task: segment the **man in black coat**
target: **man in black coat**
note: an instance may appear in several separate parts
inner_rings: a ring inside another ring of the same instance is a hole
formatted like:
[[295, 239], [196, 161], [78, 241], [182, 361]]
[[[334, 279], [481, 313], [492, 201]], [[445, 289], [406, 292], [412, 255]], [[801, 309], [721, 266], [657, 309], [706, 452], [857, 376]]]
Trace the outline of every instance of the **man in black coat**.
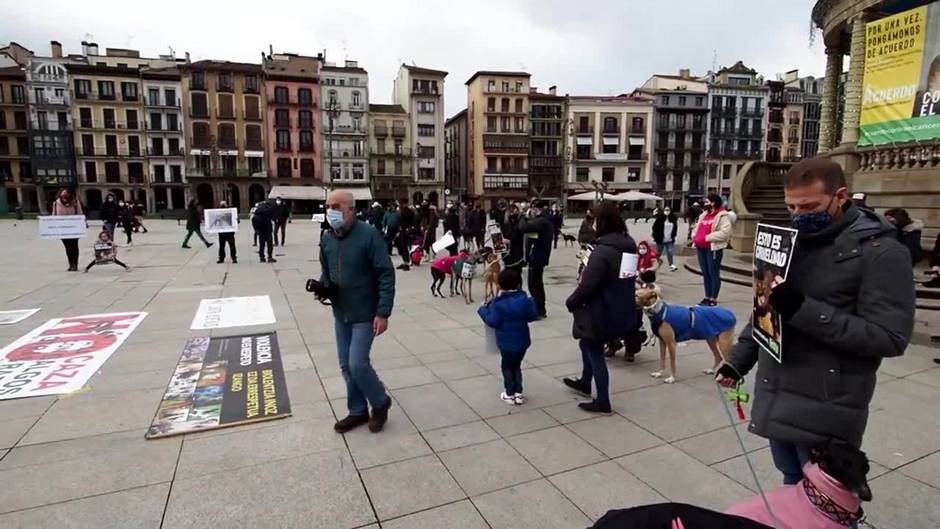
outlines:
[[508, 253], [504, 259], [505, 269], [514, 269], [521, 274], [521, 270], [524, 265], [524, 234], [519, 230], [520, 216], [518, 207], [513, 203], [509, 207], [502, 226], [502, 233], [509, 246]]
[[103, 222], [103, 229], [108, 232], [112, 240], [115, 228], [120, 220], [120, 208], [114, 195], [109, 193], [106, 197], [105, 202], [101, 205], [100, 212], [100, 217]]
[[445, 233], [449, 231], [452, 235], [455, 242], [447, 248], [449, 255], [456, 255], [458, 251], [458, 243], [460, 236], [460, 228], [459, 217], [455, 206], [449, 206], [444, 217], [443, 228]]
[[[253, 227], [257, 233], [259, 238], [259, 242], [258, 246], [259, 250], [260, 262], [268, 262], [273, 263], [277, 261], [273, 258], [273, 221], [275, 206], [270, 200], [264, 200], [257, 207], [252, 222]], [[267, 251], [267, 259], [265, 256], [265, 251]]]
[[525, 255], [529, 267], [528, 278], [528, 288], [537, 306], [540, 319], [547, 317], [545, 292], [543, 280], [544, 269], [549, 263], [555, 229], [543, 202], [539, 200], [533, 202], [527, 213], [527, 218], [520, 222], [519, 229], [525, 236]]
[[400, 207], [400, 221], [399, 230], [395, 240], [395, 244], [400, 256], [404, 262], [396, 268], [406, 271], [410, 270], [410, 257], [409, 252], [412, 241], [415, 237], [416, 223], [416, 213], [407, 203], [403, 201]]
[[[290, 214], [290, 207], [280, 198], [276, 198], [272, 212], [272, 219], [274, 223], [273, 238], [273, 245], [276, 246], [280, 245], [283, 246], [286, 244], [286, 227]], [[280, 242], [278, 238], [278, 232], [280, 232]]]

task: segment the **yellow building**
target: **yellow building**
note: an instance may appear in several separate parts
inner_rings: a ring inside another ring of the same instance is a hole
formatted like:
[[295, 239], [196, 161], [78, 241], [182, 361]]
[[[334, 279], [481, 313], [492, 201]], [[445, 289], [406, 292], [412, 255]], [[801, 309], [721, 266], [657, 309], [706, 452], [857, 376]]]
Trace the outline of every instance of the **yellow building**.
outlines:
[[413, 181], [413, 155], [411, 147], [409, 116], [406, 110], [400, 105], [369, 104], [369, 154], [372, 191], [373, 197], [378, 201], [403, 200], [409, 198]]

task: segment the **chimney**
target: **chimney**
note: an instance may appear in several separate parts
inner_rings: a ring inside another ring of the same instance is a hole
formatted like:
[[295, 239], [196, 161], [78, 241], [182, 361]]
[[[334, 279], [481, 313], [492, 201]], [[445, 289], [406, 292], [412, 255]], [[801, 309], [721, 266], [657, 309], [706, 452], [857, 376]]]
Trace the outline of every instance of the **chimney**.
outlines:
[[190, 56], [190, 52], [186, 51], [185, 54], [185, 60], [186, 64], [190, 64], [191, 63]]
[[557, 90], [557, 86], [553, 85], [549, 87], [549, 94], [552, 95], [556, 95]]
[[82, 42], [81, 40], [82, 55], [87, 57], [88, 53], [88, 42], [83, 40]]
[[683, 78], [684, 79], [688, 79], [691, 77], [690, 73], [690, 69], [685, 68], [679, 70], [679, 76]]
[[358, 62], [354, 60], [347, 60], [349, 59], [345, 60], [345, 67], [350, 68], [357, 68], [358, 66]]
[[273, 56], [273, 45], [269, 43], [269, 56]]
[[97, 56], [99, 52], [98, 51], [98, 47], [97, 43], [88, 43], [87, 45], [88, 53], [86, 54]]
[[54, 40], [50, 42], [51, 50], [51, 54], [53, 58], [62, 58], [62, 44]]

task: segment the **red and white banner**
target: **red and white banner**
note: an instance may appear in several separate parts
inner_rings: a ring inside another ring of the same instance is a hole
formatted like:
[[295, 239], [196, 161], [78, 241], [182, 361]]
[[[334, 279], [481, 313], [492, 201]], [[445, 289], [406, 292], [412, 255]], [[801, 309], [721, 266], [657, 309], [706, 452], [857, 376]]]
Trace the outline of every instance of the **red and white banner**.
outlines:
[[99, 369], [148, 314], [141, 312], [124, 313], [98, 314], [52, 319], [0, 350], [0, 400], [36, 396], [69, 393], [82, 388], [87, 380]]

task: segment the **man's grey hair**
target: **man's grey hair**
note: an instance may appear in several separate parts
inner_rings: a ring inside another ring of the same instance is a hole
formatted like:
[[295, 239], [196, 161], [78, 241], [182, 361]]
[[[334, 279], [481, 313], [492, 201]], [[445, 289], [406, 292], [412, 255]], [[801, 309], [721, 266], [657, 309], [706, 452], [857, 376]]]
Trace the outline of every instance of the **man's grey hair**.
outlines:
[[339, 202], [351, 209], [354, 207], [355, 202], [353, 194], [347, 190], [336, 190], [331, 192], [328, 198], [328, 202], [332, 202], [334, 200]]

